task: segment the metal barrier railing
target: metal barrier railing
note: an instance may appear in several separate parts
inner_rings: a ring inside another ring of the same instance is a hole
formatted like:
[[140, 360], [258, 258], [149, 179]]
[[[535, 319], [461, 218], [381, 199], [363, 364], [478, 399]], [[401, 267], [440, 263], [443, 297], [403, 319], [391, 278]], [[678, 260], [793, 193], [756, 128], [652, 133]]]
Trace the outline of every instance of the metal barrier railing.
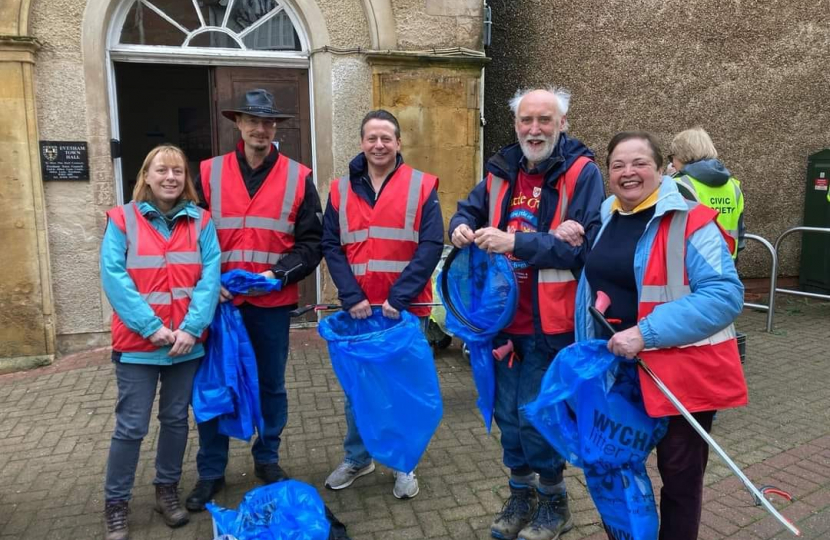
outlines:
[[792, 295], [826, 300], [830, 300], [830, 295], [824, 294], [812, 293], [791, 289], [782, 289], [777, 287], [778, 265], [778, 250], [784, 238], [795, 232], [810, 232], [826, 234], [830, 234], [830, 228], [810, 227], [801, 226], [788, 229], [777, 238], [774, 245], [774, 253], [773, 266], [770, 281], [770, 292], [767, 319], [766, 331], [772, 333], [774, 325], [775, 294], [788, 294]]
[[[747, 234], [743, 237], [747, 240], [753, 240], [759, 242], [765, 247], [766, 247], [771, 257], [771, 275], [774, 274], [777, 268], [777, 253], [773, 245], [763, 237], [752, 234]], [[770, 312], [770, 306], [774, 305], [774, 300], [772, 300], [772, 295], [770, 295], [770, 301], [768, 305], [746, 302], [744, 302], [744, 307], [748, 307], [762, 311]], [[770, 290], [772, 290], [773, 285], [771, 280], [770, 286]], [[768, 333], [769, 331], [769, 320], [768, 322]]]

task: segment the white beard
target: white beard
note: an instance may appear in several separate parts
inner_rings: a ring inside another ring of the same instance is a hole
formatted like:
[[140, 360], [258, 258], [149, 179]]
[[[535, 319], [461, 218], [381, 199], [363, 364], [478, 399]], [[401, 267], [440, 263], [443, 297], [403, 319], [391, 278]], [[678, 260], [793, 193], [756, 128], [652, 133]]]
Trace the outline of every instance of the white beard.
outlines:
[[532, 147], [528, 144], [527, 140], [539, 140], [543, 138], [540, 136], [529, 136], [519, 140], [520, 146], [526, 159], [530, 162], [535, 163], [539, 163], [545, 160], [551, 156], [554, 149], [555, 143], [558, 139], [558, 133], [555, 137], [544, 137], [544, 144], [537, 148]]

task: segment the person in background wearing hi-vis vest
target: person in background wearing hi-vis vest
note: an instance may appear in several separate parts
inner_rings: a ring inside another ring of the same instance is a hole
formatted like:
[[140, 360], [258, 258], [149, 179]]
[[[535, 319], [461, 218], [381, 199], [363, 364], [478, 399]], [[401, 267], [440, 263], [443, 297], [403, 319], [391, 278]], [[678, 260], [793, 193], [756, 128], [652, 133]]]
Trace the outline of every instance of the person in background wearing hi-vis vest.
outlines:
[[[204, 206], [210, 209], [222, 251], [222, 273], [237, 268], [284, 280], [284, 289], [275, 292], [233, 296], [222, 287], [220, 302], [232, 301], [238, 307], [255, 353], [264, 430], [258, 433], [252, 448], [255, 475], [268, 485], [288, 478], [278, 463], [281, 434], [287, 422], [288, 406], [285, 382], [290, 316], [299, 299], [297, 282], [314, 272], [321, 259], [322, 209], [310, 169], [280, 153], [273, 143], [278, 121], [292, 117], [276, 110], [273, 95], [263, 89], [254, 89], [241, 96], [236, 106], [221, 111], [222, 115], [235, 123], [241, 137], [234, 151], [202, 162], [197, 186]], [[218, 418], [198, 424], [200, 448], [197, 457], [199, 480], [185, 502], [189, 510], [200, 511], [224, 485], [224, 474], [228, 459], [228, 437], [218, 432]]]
[[112, 353], [118, 392], [115, 414], [116, 420], [108, 457], [105, 486], [106, 540], [126, 540], [128, 536], [127, 515], [143, 438], [147, 435], [156, 389], [160, 382], [158, 417], [160, 423], [155, 464], [156, 509], [169, 527], [179, 527], [189, 522], [189, 516], [180, 503], [178, 488], [188, 436], [188, 414], [194, 377], [204, 354], [203, 339], [217, 307], [220, 284], [220, 250], [214, 226], [206, 212], [195, 205], [198, 199], [183, 150], [171, 145], [160, 145], [147, 155], [139, 172], [132, 201], [107, 212], [108, 222], [102, 243], [100, 259], [102, 286], [112, 307]]
[[[401, 153], [400, 125], [394, 115], [384, 110], [373, 110], [364, 117], [360, 130], [362, 152], [351, 160], [348, 175], [333, 180], [324, 217], [323, 251], [342, 306], [353, 318], [364, 319], [373, 315], [372, 305], [381, 305], [382, 316], [397, 319], [405, 309], [425, 321], [431, 311], [429, 307], [410, 307], [414, 303], [432, 303], [431, 276], [442, 255], [444, 226], [437, 194], [438, 177], [416, 170], [404, 163]], [[374, 471], [375, 465], [362, 440], [347, 397], [344, 406], [348, 430], [344, 442], [345, 458], [325, 480], [326, 488], [337, 490], [347, 488], [358, 478]], [[414, 497], [420, 492], [415, 472], [395, 471], [394, 496], [401, 499]]]
[[673, 139], [670, 146], [670, 160], [675, 170], [674, 178], [682, 195], [688, 199], [698, 202], [718, 211], [718, 222], [734, 241], [730, 247], [733, 259], [737, 258], [738, 252], [744, 248], [745, 227], [743, 218], [744, 198], [740, 188], [740, 183], [734, 178], [721, 161], [717, 159], [718, 153], [708, 133], [699, 127], [679, 132]]
[[535, 429], [520, 408], [537, 397], [544, 374], [558, 351], [574, 342], [574, 307], [577, 278], [600, 224], [599, 208], [604, 197], [603, 178], [590, 150], [579, 141], [566, 134], [570, 93], [563, 89], [553, 88], [519, 92], [509, 103], [515, 117], [515, 131], [519, 142], [501, 149], [486, 165], [487, 175], [459, 205], [450, 223], [450, 241], [460, 248], [475, 242], [479, 248], [495, 253], [506, 253], [511, 258], [519, 287], [519, 302], [515, 318], [496, 340], [511, 340], [520, 361], [500, 361], [496, 366], [495, 419], [500, 429], [504, 465], [510, 469], [510, 497], [491, 525], [491, 536], [501, 539], [554, 540], [573, 527], [563, 475], [565, 461]]

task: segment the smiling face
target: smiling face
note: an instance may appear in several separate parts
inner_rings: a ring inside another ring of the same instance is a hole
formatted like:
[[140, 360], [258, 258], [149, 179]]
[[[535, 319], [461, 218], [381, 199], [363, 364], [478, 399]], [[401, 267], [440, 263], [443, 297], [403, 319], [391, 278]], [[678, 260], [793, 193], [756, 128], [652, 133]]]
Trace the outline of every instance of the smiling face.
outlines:
[[522, 150], [531, 167], [550, 157], [559, 138], [559, 134], [564, 128], [566, 120], [559, 110], [557, 99], [553, 94], [544, 90], [536, 90], [523, 97], [516, 112], [515, 123], [515, 131]]
[[162, 210], [166, 210], [172, 208], [180, 198], [185, 189], [186, 177], [186, 165], [179, 155], [169, 152], [159, 152], [151, 161], [146, 172], [145, 182], [149, 187], [157, 207]]
[[609, 184], [611, 192], [616, 196], [625, 211], [630, 212], [641, 203], [659, 187], [661, 180], [661, 174], [656, 163], [652, 149], [644, 138], [632, 138], [619, 143], [614, 149], [609, 157]]
[[247, 149], [251, 150], [255, 153], [262, 153], [270, 151], [270, 146], [276, 134], [276, 120], [272, 118], [258, 117], [246, 114], [237, 114], [236, 119], [236, 125]]
[[396, 161], [396, 157], [401, 147], [400, 140], [396, 135], [396, 130], [395, 126], [391, 121], [378, 119], [371, 119], [365, 123], [362, 129], [363, 133], [361, 141], [361, 148], [370, 166], [379, 169], [384, 170], [393, 167]]

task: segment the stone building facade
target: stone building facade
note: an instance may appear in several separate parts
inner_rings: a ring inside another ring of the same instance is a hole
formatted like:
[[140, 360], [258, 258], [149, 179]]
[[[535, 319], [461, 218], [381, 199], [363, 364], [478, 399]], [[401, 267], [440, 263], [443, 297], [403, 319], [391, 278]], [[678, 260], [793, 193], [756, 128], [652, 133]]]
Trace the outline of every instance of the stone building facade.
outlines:
[[[58, 354], [107, 344], [111, 310], [99, 285], [98, 252], [108, 209], [129, 199], [137, 162], [152, 145], [165, 141], [185, 145], [192, 163], [218, 149], [225, 152], [235, 137], [217, 114], [220, 99], [251, 85], [273, 85], [296, 115], [280, 139], [286, 153], [311, 165], [322, 200], [326, 200], [330, 178], [346, 173], [349, 160], [359, 151], [359, 123], [365, 111], [383, 106], [401, 118], [404, 156], [411, 165], [438, 174], [445, 218], [449, 217], [459, 194], [466, 193], [480, 176], [482, 142], [480, 123], [484, 58], [482, 43], [483, 3], [479, 0], [0, 0], [0, 161], [5, 165], [0, 176], [0, 244], [4, 249], [0, 286], [0, 371], [48, 363]], [[87, 145], [89, 180], [43, 180], [40, 141], [75, 142]], [[306, 286], [306, 297], [312, 301], [335, 298], [334, 288], [323, 271]]]
[[[723, 161], [742, 185], [746, 202], [745, 217], [748, 231], [772, 241], [787, 229], [802, 224], [808, 155], [830, 146], [830, 66], [830, 6], [827, 2], [758, 0], [742, 1], [696, 0], [611, 0], [575, 3], [567, 0], [488, 0], [493, 12], [493, 39], [487, 55], [493, 58], [486, 71], [486, 99], [485, 158], [503, 144], [514, 140], [511, 115], [506, 103], [518, 87], [549, 84], [565, 86], [573, 92], [570, 116], [571, 132], [594, 150], [604, 165], [606, 144], [618, 130], [647, 130], [657, 135], [666, 150], [674, 133], [698, 125], [709, 131]], [[769, 253], [757, 243], [750, 241], [737, 266], [743, 277], [770, 277]], [[799, 273], [800, 239], [797, 233], [781, 244], [781, 274], [791, 277]]]

